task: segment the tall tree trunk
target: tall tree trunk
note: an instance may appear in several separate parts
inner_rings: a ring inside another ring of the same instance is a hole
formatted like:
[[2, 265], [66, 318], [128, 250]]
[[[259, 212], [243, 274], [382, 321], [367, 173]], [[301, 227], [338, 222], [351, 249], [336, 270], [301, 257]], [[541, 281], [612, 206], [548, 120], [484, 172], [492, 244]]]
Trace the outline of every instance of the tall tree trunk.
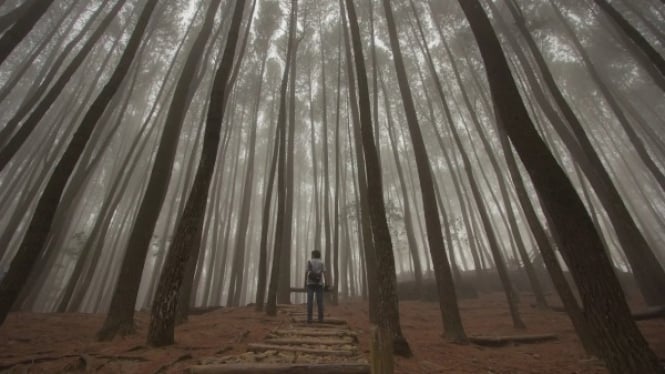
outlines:
[[261, 234], [259, 248], [259, 260], [256, 299], [256, 311], [262, 311], [264, 306], [266, 286], [266, 281], [268, 273], [267, 263], [268, 259], [267, 246], [268, 248], [268, 237], [270, 229], [270, 215], [272, 203], [272, 192], [274, 184], [274, 179], [276, 171], [280, 145], [279, 141], [280, 137], [280, 127], [276, 126], [271, 159], [269, 173], [265, 183], [264, 194], [264, 203], [262, 213]]
[[[50, 42], [54, 40], [54, 35], [47, 34], [43, 36], [42, 41], [35, 47], [27, 58], [21, 62], [20, 66], [12, 71], [11, 76], [4, 82], [0, 91], [0, 103], [5, 99], [24, 75], [28, 68], [32, 67], [36, 59]], [[62, 31], [58, 37], [57, 47], [52, 49], [49, 57], [52, 57], [54, 56], [56, 52], [69, 35], [74, 26], [84, 13], [80, 11], [79, 17], [72, 20], [68, 25], [65, 30]], [[55, 23], [53, 29], [55, 33], [69, 16], [77, 2], [72, 2], [59, 19]], [[0, 132], [0, 139], [4, 139], [0, 143], [0, 147], [5, 145], [4, 143], [8, 136], [3, 128]], [[51, 64], [46, 64], [42, 70], [48, 70], [47, 67]], [[85, 31], [85, 25], [81, 33]], [[47, 62], [52, 60], [48, 57]], [[102, 9], [103, 7], [98, 8]]]
[[[35, 105], [34, 109], [20, 127], [6, 144], [0, 151], [0, 171], [4, 169], [7, 164], [25, 142], [28, 137], [61, 93], [75, 72], [80, 66], [101, 37], [108, 26], [115, 17], [126, 0], [119, 0], [103, 20], [98, 27], [67, 66], [58, 79], [43, 96], [37, 105], [36, 102], [41, 95], [34, 94], [32, 101], [24, 105], [5, 126], [2, 131], [7, 136], [11, 135], [23, 116], [28, 113], [28, 109]], [[63, 52], [62, 57], [66, 56]], [[5, 129], [9, 130], [5, 133]]]
[[595, 346], [595, 342], [588, 329], [586, 322], [572, 290], [566, 279], [556, 256], [554, 248], [549, 240], [545, 231], [528, 196], [524, 182], [520, 173], [508, 138], [502, 125], [497, 126], [503, 152], [506, 158], [508, 169], [521, 205], [525, 214], [528, 224], [533, 234], [546, 267], [551, 278], [554, 286], [569, 316], [587, 354], [597, 354], [597, 350]]
[[653, 176], [663, 192], [665, 192], [665, 175], [654, 162], [647, 150], [644, 143], [632, 127], [632, 125], [626, 116], [617, 100], [611, 91], [610, 87], [604, 81], [592, 62], [574, 31], [557, 6], [553, 4], [554, 13], [566, 31], [587, 68], [591, 77], [598, 87], [604, 98], [624, 130], [639, 157]]
[[351, 42], [349, 36], [344, 4], [339, 0], [340, 12], [345, 49], [345, 57], [348, 87], [348, 96], [351, 120], [349, 124], [353, 128], [349, 130], [349, 142], [353, 141], [355, 148], [355, 165], [357, 169], [357, 181], [358, 205], [359, 213], [357, 217], [363, 244], [360, 248], [366, 259], [365, 264], [367, 285], [366, 290], [369, 297], [369, 310], [370, 322], [379, 323], [378, 278], [376, 277], [377, 267], [376, 251], [370, 219], [369, 208], [369, 200], [367, 184], [366, 165], [363, 159], [360, 114], [356, 89], [356, 84]]
[[[313, 249], [316, 250], [321, 251], [321, 214], [319, 209], [320, 203], [319, 195], [318, 170], [316, 146], [314, 111], [312, 96], [312, 71], [311, 67], [312, 63], [308, 63], [308, 93], [310, 122], [310, 142], [312, 162], [313, 201], [314, 209], [314, 244]], [[330, 267], [330, 263], [328, 263], [328, 267]], [[328, 129], [322, 128], [324, 130]]]
[[110, 78], [86, 113], [65, 151], [58, 162], [40, 198], [22, 243], [7, 273], [0, 284], [0, 324], [3, 323], [8, 313], [37, 259], [43, 250], [47, 239], [60, 198], [69, 178], [81, 155], [97, 123], [116, 93], [128, 71], [137, 51], [157, 0], [148, 0], [142, 12], [119, 62]]
[[[661, 373], [657, 359], [633, 321], [622, 290], [606, 255], [598, 234], [573, 186], [535, 129], [518, 91], [500, 44], [479, 1], [458, 1], [471, 26], [481, 52], [499, 121], [517, 150], [552, 221], [561, 239], [561, 249], [579, 289], [584, 307], [584, 315], [611, 373]], [[586, 248], [583, 253], [577, 248]]]
[[371, 106], [365, 64], [364, 64], [360, 32], [354, 6], [352, 0], [346, 0], [346, 6], [353, 47], [358, 87], [358, 105], [360, 109], [360, 125], [362, 145], [367, 174], [368, 210], [374, 241], [377, 265], [376, 270], [379, 326], [389, 329], [392, 334], [394, 352], [399, 355], [407, 357], [413, 356], [411, 350], [401, 331], [397, 293], [397, 284], [393, 249], [386, 216], [380, 164], [373, 135]]
[[[63, 223], [69, 220], [62, 220], [62, 216], [67, 214], [74, 198], [71, 192], [79, 190], [82, 184], [81, 176], [85, 174], [85, 167], [81, 166], [75, 169], [77, 173], [72, 173], [67, 184], [68, 188], [64, 190], [60, 198], [62, 202], [52, 220], [54, 224], [51, 228], [51, 233], [46, 242], [51, 243], [42, 250], [43, 254], [33, 267], [31, 274], [14, 304], [15, 309], [25, 304], [27, 299], [31, 303], [42, 288], [42, 284], [49, 273], [47, 269], [52, 266], [53, 262], [57, 255], [51, 248], [58, 248], [58, 232], [64, 230]], [[78, 99], [92, 96], [95, 89], [102, 77], [98, 75], [83, 93], [77, 93]], [[79, 157], [81, 165], [89, 164], [90, 156], [89, 149], [95, 147], [86, 147], [86, 151]], [[57, 142], [55, 146], [51, 147], [51, 154], [60, 154], [66, 146], [65, 142]], [[72, 121], [77, 121], [85, 112], [85, 106], [80, 106], [72, 117]], [[60, 139], [69, 139], [76, 127], [68, 126]], [[107, 121], [111, 111], [107, 111], [97, 122], [99, 127]], [[54, 122], [54, 127], [58, 128], [62, 126], [64, 119], [63, 115], [59, 114], [55, 116], [61, 119]], [[108, 53], [102, 65], [99, 69], [104, 70], [110, 61], [112, 53]], [[96, 131], [88, 141], [89, 143], [94, 144], [101, 131]], [[66, 104], [61, 111], [62, 114], [73, 109]], [[43, 172], [49, 173], [51, 168], [43, 168]], [[46, 164], [51, 165], [54, 163], [49, 160]], [[23, 196], [35, 196], [23, 193]], [[119, 41], [115, 39], [114, 45]], [[47, 155], [42, 157], [52, 158]]]
[[[522, 259], [533, 291], [535, 295], [538, 306], [545, 307], [546, 303], [543, 293], [528, 256], [522, 239], [516, 221], [507, 187], [502, 175], [500, 166], [495, 156], [489, 141], [483, 130], [478, 117], [472, 105], [462, 81], [457, 64], [454, 57], [444, 39], [443, 43], [451, 63], [456, 80], [461, 91], [464, 102], [471, 116], [472, 122], [479, 136], [496, 175], [500, 191], [504, 204], [510, 231], [515, 239], [516, 246]], [[412, 0], [410, 2], [422, 41], [422, 46], [426, 53], [432, 75], [436, 73], [420, 20], [415, 5]], [[515, 325], [518, 326], [524, 325], [514, 309], [512, 313]], [[434, 82], [439, 86], [441, 84], [437, 75]], [[468, 164], [466, 168], [467, 173], [471, 170]], [[455, 126], [451, 126], [453, 132], [456, 132]], [[476, 181], [469, 181], [473, 185]], [[506, 274], [505, 280], [509, 281]], [[500, 267], [498, 272], [502, 273]], [[514, 297], [510, 295], [509, 300]], [[463, 151], [462, 152], [463, 158], [465, 157]], [[455, 138], [457, 142], [456, 134]]]
[[[340, 147], [340, 123], [341, 71], [341, 33], [343, 30], [339, 27], [338, 37], [337, 60], [337, 71], [335, 123], [335, 190], [333, 200], [334, 207], [333, 212], [333, 224], [332, 245], [335, 255], [335, 268], [334, 278], [336, 292], [340, 290], [340, 280], [343, 278], [342, 287], [347, 287], [347, 277], [340, 276], [339, 258], [340, 256], [340, 235], [344, 235], [347, 244], [348, 242], [348, 233], [346, 220], [340, 223], [340, 201], [346, 201], [346, 191], [340, 198], [340, 185], [345, 185], [340, 180], [340, 160], [341, 156]], [[349, 247], [346, 245], [345, 259], [348, 259]], [[340, 234], [339, 225], [344, 225], [344, 233]], [[348, 266], [344, 266], [344, 275], [349, 274]], [[333, 301], [337, 302], [337, 296], [335, 296]]]
[[[623, 249], [629, 260], [639, 287], [646, 301], [651, 305], [658, 305], [665, 304], [665, 290], [662, 286], [665, 282], [665, 271], [656, 259], [653, 252], [635, 222], [593, 146], [582, 125], [555, 82], [543, 56], [540, 52], [535, 41], [527, 29], [525, 21], [521, 14], [519, 9], [514, 2], [506, 2], [539, 67], [542, 77], [573, 133], [572, 135], [568, 130], [557, 118], [556, 112], [547, 105], [547, 101], [536, 85], [532, 85], [537, 98], [542, 97], [543, 108], [549, 115], [556, 131], [563, 140], [564, 144], [575, 157], [588, 179], [597, 195], [602, 202]], [[517, 48], [517, 57], [525, 63], [526, 59]], [[527, 70], [527, 75], [532, 74]], [[537, 81], [533, 76], [532, 81]], [[511, 36], [507, 34], [510, 41]]]
[[6, 13], [0, 16], [0, 33], [3, 33], [11, 26], [16, 23], [17, 19], [21, 18], [37, 0], [27, 0], [22, 3], [16, 6], [12, 9]]
[[[70, 221], [67, 217], [71, 214], [82, 191], [90, 182], [94, 172], [106, 153], [117, 131], [127, 114], [126, 110], [130, 102], [130, 98], [136, 84], [139, 68], [145, 60], [144, 53], [147, 44], [143, 43], [137, 54], [140, 58], [133, 64], [131, 78], [127, 79], [121, 91], [125, 93], [122, 104], [114, 102], [120, 97], [109, 103], [118, 109], [105, 111], [104, 115], [97, 121], [108, 129], [104, 131], [94, 131], [89, 141], [93, 146], [86, 147], [81, 157], [80, 165], [74, 171], [61, 198], [61, 202], [53, 222], [61, 224]], [[38, 262], [33, 274], [39, 277], [35, 289], [39, 290], [43, 288], [43, 284], [47, 281], [49, 272], [45, 268], [50, 268], [55, 258], [53, 254], [57, 252], [53, 249], [62, 248], [67, 230], [56, 226], [52, 228], [53, 234], [45, 251], [47, 255], [42, 257], [42, 261]], [[24, 291], [18, 298], [19, 303], [30, 303], [34, 301], [35, 293], [29, 295]], [[114, 53], [109, 53], [101, 66], [99, 67], [100, 71], [104, 71]], [[98, 85], [95, 83], [90, 86], [89, 91], [84, 97], [90, 96]], [[121, 38], [117, 37], [113, 44], [112, 51]], [[153, 29], [143, 38], [149, 40]], [[116, 112], [116, 119], [112, 122], [108, 122]], [[96, 80], [102, 79], [100, 74]], [[106, 133], [105, 138], [101, 137]]]
[[[325, 253], [334, 252], [335, 258], [338, 258], [337, 248], [333, 246], [334, 241], [331, 230], [330, 203], [330, 176], [328, 135], [327, 89], [325, 55], [323, 45], [323, 33], [322, 24], [319, 13], [320, 58], [321, 60], [321, 111], [323, 154], [323, 213], [324, 249]], [[338, 276], [339, 270], [337, 264], [328, 264], [330, 274], [332, 275], [331, 282], [335, 288], [333, 294], [333, 304], [337, 304], [339, 287]], [[338, 235], [338, 229], [335, 223], [334, 235]]]
[[372, 108], [374, 108], [374, 115], [372, 119], [375, 124], [375, 132], [374, 136], [376, 143], [377, 154], [379, 162], [381, 162], [380, 132], [379, 117], [378, 78], [378, 68], [376, 50], [374, 12], [374, 5], [372, 1], [368, 0], [367, 3], [369, 10], [369, 30], [371, 37], [370, 41], [371, 43], [370, 51], [371, 49], [372, 73]]
[[[279, 275], [283, 253], [282, 252], [286, 211], [286, 197], [287, 193], [286, 168], [286, 136], [287, 128], [286, 117], [287, 113], [286, 100], [287, 90], [289, 79], [289, 72], [294, 59], [296, 44], [295, 38], [298, 6], [297, 0], [291, 0], [291, 11], [289, 23], [289, 31], [286, 61], [280, 89], [280, 100], [277, 124], [279, 138], [277, 174], [278, 172], [277, 191], [277, 212], [271, 275], [268, 290], [267, 302], [265, 308], [267, 314], [273, 316], [277, 314], [277, 295]], [[295, 86], [290, 88], [295, 91]]]
[[24, 11], [20, 17], [16, 21], [13, 26], [4, 33], [0, 39], [0, 64], [2, 64], [15, 48], [32, 29], [42, 16], [48, 9], [55, 0], [41, 0], [39, 1], [32, 1], [28, 9]]
[[[642, 34], [625, 19], [621, 13], [617, 10], [606, 0], [593, 0], [623, 32], [634, 45], [638, 47], [639, 51], [646, 56], [656, 70], [652, 76], [656, 84], [660, 86], [661, 90], [665, 91], [665, 60], [655, 48], [646, 40]], [[653, 70], [647, 65], [647, 71], [651, 72]]]
[[[63, 292], [62, 303], [58, 310], [66, 308], [65, 302], [69, 305], [68, 311], [77, 310], [84, 293], [80, 289], [78, 297], [73, 291], [77, 284], [89, 285], [93, 274], [91, 269], [95, 269], [98, 258], [97, 253], [104, 247], [99, 243], [104, 243], [103, 237], [106, 233], [100, 234], [101, 230], [107, 229], [112, 217], [118, 206], [120, 200], [125, 194], [130, 178], [138, 164], [139, 154], [135, 151], [144, 149], [156, 126], [150, 122], [156, 111], [163, 95], [166, 90], [167, 84], [162, 84], [156, 96], [157, 98], [141, 127], [141, 129], [129, 148], [127, 156], [118, 170], [124, 173], [125, 177], [120, 176], [116, 177], [117, 182], [113, 184], [109, 191], [108, 195], [99, 211], [98, 218], [84, 246], [76, 266], [82, 261], [89, 262], [87, 274], [76, 277], [72, 276]], [[165, 74], [167, 78], [176, 65], [176, 58], [174, 58]], [[185, 39], [184, 37], [176, 50], [176, 57], [183, 46]], [[191, 31], [192, 21], [187, 29], [187, 35]]]
[[623, 5], [629, 9], [635, 16], [639, 18], [648, 30], [653, 34], [660, 40], [665, 40], [665, 32], [661, 31], [657, 24], [654, 21], [647, 18], [634, 2], [628, 0], [624, 0]]
[[[200, 255], [201, 244], [190, 253], [189, 260], [186, 266], [183, 280], [179, 292], [177, 310], [176, 323], [181, 323], [187, 320], [190, 308], [195, 302], [196, 294], [192, 299], [192, 292], [199, 283], [202, 276], [203, 262], [206, 254]], [[226, 228], [223, 238], [225, 242], [223, 246], [218, 246], [223, 250], [224, 265], [219, 273], [219, 283], [214, 285], [214, 289], [218, 291], [217, 295], [219, 298], [215, 300], [214, 305], [219, 305], [226, 262], [225, 260], [228, 253], [228, 247], [226, 242], [231, 224], [230, 220], [233, 213], [233, 209], [220, 209], [211, 204], [209, 211], [213, 212], [216, 220], [218, 216], [217, 211], [228, 211], [228, 220], [226, 220]], [[229, 116], [229, 125], [224, 128], [221, 144], [222, 153], [219, 157], [220, 163], [223, 164], [229, 149], [226, 144], [230, 141], [231, 136], [235, 115]], [[232, 90], [227, 90], [224, 94], [222, 103], [225, 107]], [[202, 238], [207, 238], [208, 231], [212, 225], [208, 224], [204, 226]], [[231, 86], [234, 84], [236, 77], [232, 72], [226, 86]], [[223, 17], [223, 21], [222, 25], [226, 24], [233, 12], [227, 12]], [[216, 35], [212, 38], [211, 43], [220, 36], [224, 27], [220, 26]], [[232, 187], [227, 197], [230, 195], [230, 201], [234, 201], [235, 187]], [[215, 186], [221, 186], [222, 172], [215, 180]], [[233, 176], [232, 181], [236, 181], [237, 161], [233, 167]], [[235, 103], [236, 97], [234, 96], [231, 107], [235, 107]], [[214, 239], [218, 234], [218, 230], [214, 228]], [[217, 249], [217, 241], [213, 240], [213, 244]], [[204, 61], [209, 61], [209, 57], [207, 54]], [[206, 291], [204, 286], [204, 295], [208, 295]], [[196, 80], [195, 84], [200, 83], [200, 80]], [[194, 91], [193, 87], [190, 91]]]
[[[282, 225], [283, 225], [283, 233], [280, 251], [280, 271], [278, 275], [277, 294], [277, 303], [290, 304], [291, 295], [290, 291], [291, 285], [291, 271], [292, 263], [291, 258], [293, 250], [292, 244], [294, 213], [294, 185], [295, 141], [296, 113], [295, 109], [296, 99], [296, 90], [297, 52], [302, 36], [294, 41], [289, 77], [290, 83], [289, 82], [290, 91], [289, 92], [287, 132], [286, 146], [284, 149], [286, 153], [285, 166], [285, 207]], [[295, 38], [297, 29], [292, 36]]]
[[238, 220], [236, 244], [235, 246], [233, 266], [231, 277], [231, 285], [229, 289], [230, 306], [239, 306], [242, 283], [242, 271], [244, 268], [244, 261], [246, 241], [246, 236], [248, 229], [249, 217], [251, 209], [251, 196], [253, 189], [255, 148], [256, 140], [256, 130], [258, 123], [258, 118], [262, 87], [262, 79], [265, 67], [265, 58], [259, 73], [259, 84], [257, 91], [253, 124], [249, 136], [249, 141], [245, 175], [242, 194], [240, 211]]
[[413, 262], [415, 283], [415, 291], [418, 297], [422, 297], [422, 284], [423, 272], [416, 237], [414, 230], [410, 200], [408, 194], [408, 189], [401, 163], [398, 149], [393, 129], [394, 123], [392, 116], [388, 93], [383, 80], [381, 77], [381, 82], [383, 90], [384, 104], [387, 119], [387, 123], [390, 147], [391, 147], [400, 186], [404, 208], [404, 224], [407, 237], [407, 241]]
[[[47, 61], [53, 61], [42, 68], [38, 75], [35, 76], [32, 83], [18, 106], [12, 117], [7, 124], [0, 132], [0, 139], [6, 139], [3, 144], [10, 141], [10, 137], [18, 125], [34, 108], [40, 99], [48, 89], [57, 73], [61, 71], [61, 67], [74, 48], [86, 34], [87, 35], [95, 20], [105, 7], [104, 5], [98, 7], [94, 14], [88, 18], [77, 35], [64, 46], [61, 44], [65, 42], [66, 36], [56, 45], [52, 47], [52, 50], [48, 57], [43, 57]], [[99, 36], [95, 37], [95, 34], [100, 35], [114, 18], [113, 16], [107, 15], [102, 21], [93, 34], [92, 40], [86, 42], [79, 53], [82, 53], [84, 57], [89, 54], [91, 49], [99, 39]], [[10, 92], [3, 89], [1, 100]], [[54, 97], [65, 87], [60, 86]], [[127, 22], [123, 28], [122, 34], [129, 25]], [[109, 54], [113, 55], [113, 49], [109, 49]], [[70, 25], [69, 33], [74, 25]], [[76, 62], [76, 57], [71, 61]], [[85, 45], [89, 46], [86, 51]], [[120, 38], [119, 34], [116, 39]], [[71, 72], [75, 71], [70, 68]], [[65, 81], [69, 80], [68, 76]], [[119, 6], [123, 4], [115, 4]], [[60, 79], [64, 79], [61, 75]], [[125, 3], [121, 0], [120, 3]]]
[[[55, 114], [53, 126], [39, 142], [26, 158], [24, 165], [20, 163], [14, 164], [7, 171], [7, 175], [15, 176], [8, 185], [0, 205], [1, 209], [10, 210], [13, 199], [18, 201], [10, 218], [0, 238], [0, 257], [4, 257], [13, 252], [12, 238], [22, 236], [25, 230], [19, 230], [27, 212], [33, 212], [30, 208], [34, 202], [34, 197], [42, 188], [42, 181], [48, 177], [56, 160], [47, 156], [49, 152], [61, 154], [66, 144], [59, 142], [49, 146], [52, 141], [65, 121], [79, 118], [84, 111], [83, 107], [75, 108], [75, 104], [89, 95], [90, 90], [84, 90], [86, 83], [85, 79], [80, 78], [72, 96], [63, 104], [59, 113]], [[61, 139], [69, 139], [75, 129], [71, 126], [66, 128]], [[71, 117], [67, 118], [71, 111], [76, 113]]]
[[148, 185], [145, 191], [131, 232], [127, 244], [126, 250], [111, 302], [109, 312], [101, 329], [97, 334], [99, 340], [110, 340], [118, 333], [124, 335], [134, 332], [134, 309], [142, 272], [152, 236], [167, 190], [172, 171], [173, 164], [183, 121], [191, 100], [190, 92], [192, 85], [192, 79], [203, 54], [204, 47], [211, 33], [214, 21], [214, 12], [211, 5], [203, 26], [192, 46], [175, 89], [169, 108], [160, 142], [148, 181]]
[[[222, 121], [224, 117], [225, 107], [223, 99], [227, 90], [231, 90], [232, 86], [227, 85], [233, 66], [237, 41], [245, 4], [245, 0], [237, 0], [235, 6], [223, 56], [214, 78], [207, 114], [204, 138], [201, 156], [194, 181], [181, 218], [178, 224], [160, 279], [151, 314], [151, 319], [148, 332], [147, 343], [152, 346], [161, 346], [173, 344], [177, 298], [178, 292], [182, 281], [184, 269], [191, 248], [200, 246], [204, 215], [210, 184], [213, 174], [220, 139]], [[215, 0], [210, 3], [209, 13], [212, 20], [221, 1]], [[221, 102], [221, 105], [214, 105]]]
[[401, 53], [395, 24], [389, 0], [383, 0], [391, 47], [400, 90], [415, 155], [427, 230], [427, 235], [431, 254], [434, 265], [436, 282], [439, 293], [441, 313], [444, 327], [444, 337], [454, 341], [466, 341], [466, 336], [462, 324], [457, 303], [457, 297], [442, 235], [438, 209], [436, 205], [431, 203], [436, 201], [428, 157], [415, 109]]
[[[138, 70], [135, 66], [140, 66], [143, 59], [139, 59], [132, 69], [132, 76], [127, 80], [129, 87], [124, 89], [124, 96], [123, 101], [118, 110], [119, 114], [110, 126], [106, 124], [113, 111], [106, 111], [99, 121], [100, 124], [105, 124], [109, 129], [104, 139], [100, 141], [103, 131], [95, 131], [89, 140], [90, 144], [102, 143], [97, 147], [87, 147], [81, 156], [79, 166], [74, 170], [64, 191], [54, 219], [54, 226], [41, 260], [37, 262], [33, 271], [32, 277], [37, 277], [32, 290], [24, 288], [17, 301], [18, 305], [31, 306], [39, 295], [41, 290], [50, 288], [46, 283], [56, 260], [60, 254], [58, 250], [66, 245], [65, 241], [70, 233], [68, 228], [63, 226], [71, 220], [70, 216], [76, 212], [80, 204], [86, 203], [86, 199], [80, 199], [81, 192], [91, 181], [93, 169], [98, 165], [112, 140], [117, 129], [123, 119], [129, 104], [129, 100], [136, 84]], [[143, 48], [137, 54], [142, 55]], [[33, 283], [29, 279], [28, 283]], [[96, 150], [93, 154], [92, 149]]]

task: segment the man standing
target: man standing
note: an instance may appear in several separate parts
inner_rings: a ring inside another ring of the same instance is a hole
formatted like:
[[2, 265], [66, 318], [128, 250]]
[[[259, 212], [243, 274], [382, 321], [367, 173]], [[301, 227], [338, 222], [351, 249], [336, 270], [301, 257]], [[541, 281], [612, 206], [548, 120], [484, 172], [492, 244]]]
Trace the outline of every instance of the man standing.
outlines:
[[313, 303], [313, 298], [316, 297], [318, 317], [318, 322], [323, 322], [323, 298], [324, 284], [326, 289], [328, 288], [328, 279], [325, 264], [321, 259], [321, 252], [318, 250], [312, 250], [312, 258], [308, 261], [305, 276], [305, 283], [307, 294], [307, 323], [312, 323]]

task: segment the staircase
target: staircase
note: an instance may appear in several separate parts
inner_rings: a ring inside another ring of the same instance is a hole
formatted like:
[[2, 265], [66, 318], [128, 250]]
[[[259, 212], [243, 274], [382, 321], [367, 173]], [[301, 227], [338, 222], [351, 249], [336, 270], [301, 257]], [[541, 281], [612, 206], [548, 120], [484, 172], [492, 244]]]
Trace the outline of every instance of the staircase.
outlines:
[[345, 320], [327, 316], [324, 322], [307, 323], [304, 311], [305, 305], [278, 305], [278, 311], [286, 316], [285, 322], [266, 336], [262, 342], [248, 344], [246, 353], [222, 357], [210, 362], [204, 362], [189, 368], [189, 373], [306, 373], [321, 374], [326, 373], [359, 374], [370, 373], [369, 365], [359, 348], [357, 333], [351, 330]]

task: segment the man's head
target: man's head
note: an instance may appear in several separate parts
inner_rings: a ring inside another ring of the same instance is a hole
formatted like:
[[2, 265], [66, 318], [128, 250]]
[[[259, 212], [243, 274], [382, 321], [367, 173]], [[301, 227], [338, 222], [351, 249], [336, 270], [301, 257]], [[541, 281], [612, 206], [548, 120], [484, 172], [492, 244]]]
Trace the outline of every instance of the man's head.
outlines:
[[312, 254], [312, 258], [315, 258], [320, 259], [321, 257], [321, 252], [318, 250], [314, 250], [310, 253]]

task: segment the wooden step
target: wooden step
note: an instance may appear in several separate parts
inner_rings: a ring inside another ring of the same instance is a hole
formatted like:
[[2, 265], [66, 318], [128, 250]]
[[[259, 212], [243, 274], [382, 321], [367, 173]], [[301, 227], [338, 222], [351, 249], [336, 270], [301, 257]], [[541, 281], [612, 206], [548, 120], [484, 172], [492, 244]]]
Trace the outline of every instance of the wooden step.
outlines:
[[346, 329], [341, 329], [329, 327], [330, 328], [320, 329], [309, 328], [305, 329], [281, 329], [273, 330], [271, 334], [280, 335], [286, 335], [309, 336], [348, 336], [357, 338], [357, 333], [353, 331]]
[[238, 363], [236, 364], [197, 365], [189, 368], [189, 372], [198, 374], [221, 373], [248, 373], [265, 374], [282, 373], [305, 374], [370, 374], [369, 364], [360, 363], [341, 363], [319, 364], [283, 364], [261, 363]]
[[[343, 319], [335, 318], [325, 318], [323, 322], [313, 321], [312, 320], [312, 324], [319, 324], [346, 325], [347, 321]], [[306, 318], [294, 317], [290, 320], [295, 323], [307, 323], [307, 322]]]
[[351, 339], [324, 339], [302, 338], [295, 338], [277, 338], [267, 339], [264, 341], [266, 344], [287, 345], [345, 345], [354, 344], [354, 341]]
[[478, 345], [489, 346], [501, 346], [509, 344], [530, 343], [537, 343], [545, 341], [555, 340], [559, 337], [553, 334], [544, 334], [540, 335], [522, 335], [500, 336], [472, 336], [468, 338], [470, 342]]
[[346, 326], [337, 324], [331, 324], [323, 322], [323, 323], [314, 322], [312, 323], [292, 322], [291, 328], [298, 329], [326, 330], [331, 330], [338, 331]]
[[295, 352], [311, 354], [316, 355], [324, 355], [345, 356], [349, 357], [357, 355], [357, 352], [346, 350], [336, 350], [316, 349], [300, 347], [284, 346], [280, 345], [264, 344], [256, 343], [258, 344], [248, 344], [247, 350], [252, 352], [263, 352], [272, 350], [277, 351]]

